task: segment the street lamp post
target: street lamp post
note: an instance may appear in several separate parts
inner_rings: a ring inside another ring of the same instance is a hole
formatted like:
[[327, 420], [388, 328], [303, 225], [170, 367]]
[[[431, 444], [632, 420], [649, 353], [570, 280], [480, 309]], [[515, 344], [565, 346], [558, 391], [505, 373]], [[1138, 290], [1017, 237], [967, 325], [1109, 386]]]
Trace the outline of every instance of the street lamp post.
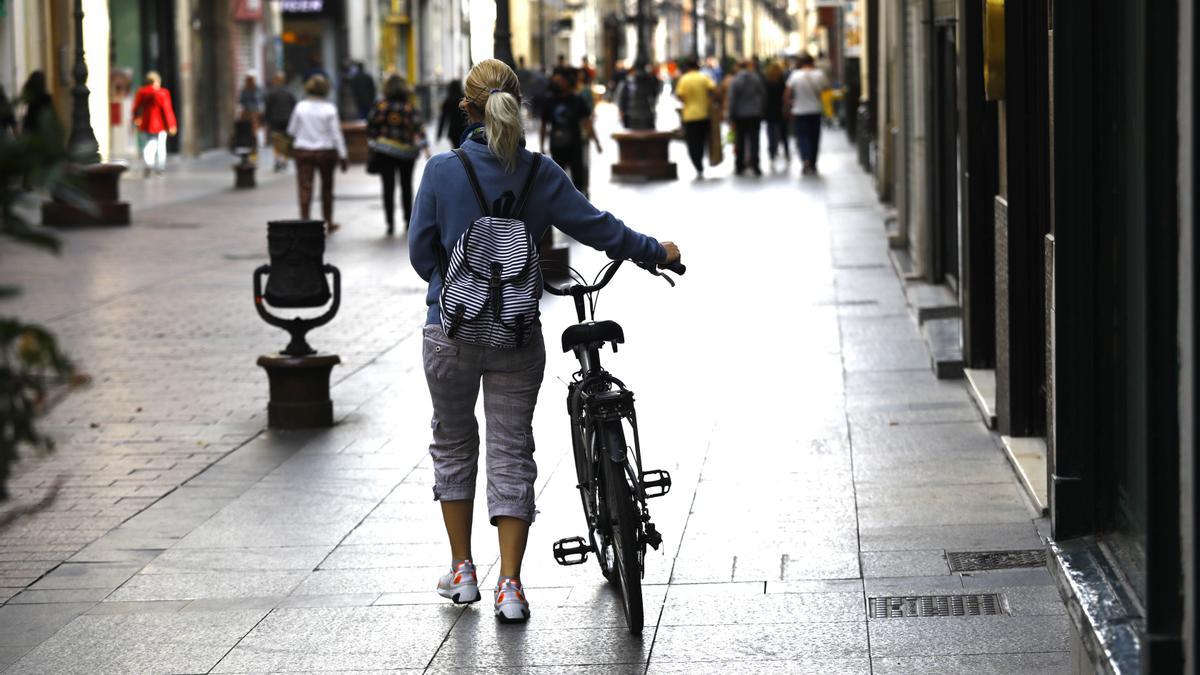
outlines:
[[74, 14], [75, 26], [75, 57], [72, 72], [74, 84], [71, 90], [72, 97], [71, 128], [67, 142], [68, 157], [71, 161], [69, 187], [53, 190], [51, 200], [42, 204], [42, 224], [52, 226], [107, 225], [129, 225], [131, 220], [129, 204], [120, 200], [119, 180], [126, 167], [122, 164], [101, 162], [98, 142], [90, 121], [89, 92], [87, 85], [88, 70], [84, 57], [83, 9], [81, 0], [75, 0]]
[[638, 0], [637, 11], [635, 21], [638, 44], [631, 82], [627, 82], [627, 90], [623, 95], [626, 100], [622, 101], [622, 106], [625, 126], [632, 130], [653, 130], [655, 126], [655, 106], [657, 99], [659, 82], [649, 70], [652, 60], [650, 48], [650, 18], [649, 0]]
[[72, 160], [79, 164], [90, 165], [99, 163], [100, 159], [98, 142], [90, 122], [89, 99], [89, 90], [86, 84], [88, 70], [84, 58], [83, 14], [82, 0], [76, 0], [74, 13], [76, 38], [75, 59], [73, 70], [74, 85], [72, 89], [73, 104], [72, 109], [72, 126], [68, 141], [68, 151]]
[[620, 102], [624, 125], [628, 131], [612, 135], [619, 145], [619, 161], [612, 166], [613, 180], [673, 180], [677, 178], [676, 165], [669, 160], [668, 148], [673, 133], [655, 131], [656, 105], [662, 86], [652, 69], [650, 0], [638, 0], [635, 20], [638, 41], [636, 58], [632, 72], [626, 75]]
[[496, 0], [496, 16], [494, 38], [494, 57], [515, 70], [515, 64], [511, 44], [510, 9], [508, 0]]

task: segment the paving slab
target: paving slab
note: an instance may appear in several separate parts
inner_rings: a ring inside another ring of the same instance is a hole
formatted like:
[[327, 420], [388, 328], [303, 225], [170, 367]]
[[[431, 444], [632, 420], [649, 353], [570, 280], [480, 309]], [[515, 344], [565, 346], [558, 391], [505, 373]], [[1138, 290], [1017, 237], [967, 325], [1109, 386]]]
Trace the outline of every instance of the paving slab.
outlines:
[[710, 626], [666, 626], [659, 628], [654, 645], [654, 660], [665, 662], [688, 662], [722, 660], [782, 660], [813, 657], [819, 658], [865, 656], [867, 652], [865, 622], [848, 621], [835, 623], [805, 623]]
[[922, 657], [878, 658], [872, 659], [872, 672], [876, 675], [958, 675], [965, 672], [980, 675], [1064, 675], [1070, 672], [1070, 652], [1049, 652], [1034, 654], [975, 655], [944, 657]]
[[379, 607], [278, 609], [271, 612], [223, 658], [213, 671], [218, 673], [341, 670], [377, 670], [407, 668], [424, 668], [433, 656], [441, 639], [450, 628], [461, 610], [443, 606], [434, 608], [420, 607]]
[[1060, 652], [1069, 650], [1068, 633], [1069, 619], [1065, 616], [997, 616], [902, 618], [879, 619], [870, 622], [871, 656], [931, 656], [977, 654], [1016, 654], [1032, 652]]
[[231, 612], [159, 613], [80, 616], [23, 657], [7, 671], [5, 675], [42, 675], [46, 673], [88, 675], [104, 672], [208, 672], [266, 613], [256, 611]]

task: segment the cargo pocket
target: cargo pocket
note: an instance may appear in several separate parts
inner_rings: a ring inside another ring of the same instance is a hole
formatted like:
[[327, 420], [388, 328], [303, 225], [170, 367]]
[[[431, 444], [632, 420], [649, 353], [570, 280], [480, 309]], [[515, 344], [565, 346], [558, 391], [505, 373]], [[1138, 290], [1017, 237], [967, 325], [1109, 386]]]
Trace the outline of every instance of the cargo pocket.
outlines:
[[459, 346], [445, 336], [440, 326], [429, 325], [424, 328], [423, 339], [423, 365], [428, 378], [441, 381], [452, 379], [459, 371]]

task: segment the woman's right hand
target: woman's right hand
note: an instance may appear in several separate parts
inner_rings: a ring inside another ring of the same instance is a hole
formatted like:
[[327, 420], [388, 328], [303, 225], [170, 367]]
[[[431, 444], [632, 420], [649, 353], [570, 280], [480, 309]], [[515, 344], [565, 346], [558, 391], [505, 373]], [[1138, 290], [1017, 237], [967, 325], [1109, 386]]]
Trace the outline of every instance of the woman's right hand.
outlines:
[[660, 242], [666, 252], [666, 259], [659, 264], [660, 267], [681, 261], [681, 254], [677, 245], [670, 241]]

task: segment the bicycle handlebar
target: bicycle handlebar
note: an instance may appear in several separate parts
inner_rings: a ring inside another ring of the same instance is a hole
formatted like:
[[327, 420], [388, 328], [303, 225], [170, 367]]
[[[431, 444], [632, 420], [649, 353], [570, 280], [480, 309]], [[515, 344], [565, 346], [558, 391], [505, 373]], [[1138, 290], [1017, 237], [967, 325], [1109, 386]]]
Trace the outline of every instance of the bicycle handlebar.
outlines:
[[[563, 296], [580, 296], [596, 292], [608, 285], [625, 260], [617, 260], [612, 264], [598, 283], [590, 285], [574, 284], [560, 288], [556, 288], [547, 282], [543, 284], [546, 291], [554, 295]], [[662, 267], [678, 275], [686, 274], [686, 266], [678, 261]], [[655, 264], [644, 264], [638, 263], [638, 266], [657, 276], [664, 276], [656, 268]]]

